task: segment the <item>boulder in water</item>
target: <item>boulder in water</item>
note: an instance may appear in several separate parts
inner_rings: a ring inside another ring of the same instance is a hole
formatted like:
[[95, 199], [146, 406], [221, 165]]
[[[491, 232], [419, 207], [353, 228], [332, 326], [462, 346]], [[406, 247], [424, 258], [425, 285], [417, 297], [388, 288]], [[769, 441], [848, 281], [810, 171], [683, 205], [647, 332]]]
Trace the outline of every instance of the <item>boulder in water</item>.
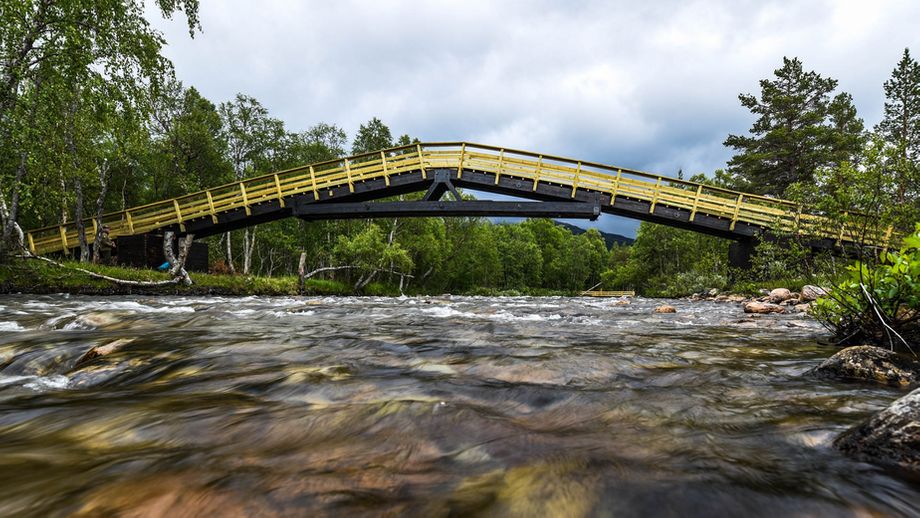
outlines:
[[920, 388], [891, 403], [889, 407], [878, 413], [865, 422], [845, 432], [834, 441], [834, 446], [846, 454], [864, 461], [897, 467], [920, 475]]
[[811, 302], [816, 300], [820, 297], [826, 296], [828, 294], [828, 290], [814, 285], [806, 285], [802, 288], [800, 296], [800, 300], [804, 302]]
[[846, 348], [838, 352], [810, 371], [812, 374], [835, 379], [866, 381], [904, 387], [920, 385], [920, 361], [916, 361], [883, 348], [863, 345]]
[[768, 301], [775, 304], [779, 303], [795, 298], [795, 295], [789, 290], [785, 288], [777, 288], [769, 292]]
[[656, 313], [677, 313], [676, 309], [672, 306], [668, 305], [663, 305], [656, 307], [654, 311]]
[[775, 313], [784, 313], [785, 311], [784, 307], [779, 305], [765, 302], [761, 302], [751, 301], [753, 302], [748, 302], [743, 305], [743, 311], [746, 313], [764, 314]]

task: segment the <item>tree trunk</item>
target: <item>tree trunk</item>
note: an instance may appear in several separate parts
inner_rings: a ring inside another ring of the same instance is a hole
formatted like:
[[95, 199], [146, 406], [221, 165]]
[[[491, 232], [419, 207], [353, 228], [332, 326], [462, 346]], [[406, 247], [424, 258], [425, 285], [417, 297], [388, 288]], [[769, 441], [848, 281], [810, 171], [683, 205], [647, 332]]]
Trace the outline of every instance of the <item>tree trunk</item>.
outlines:
[[305, 272], [306, 252], [301, 252], [299, 259], [298, 270], [299, 281], [298, 284], [298, 294], [303, 296], [305, 289]]
[[231, 274], [236, 274], [235, 268], [233, 262], [232, 252], [231, 237], [231, 233], [227, 232], [225, 235], [225, 245], [227, 265], [229, 270]]
[[243, 243], [243, 275], [249, 275], [250, 273], [253, 253], [255, 246], [256, 233], [254, 228], [247, 228], [244, 230]]
[[187, 256], [194, 238], [194, 234], [188, 234], [179, 243], [179, 256], [175, 257], [173, 243], [175, 239], [175, 234], [172, 230], [164, 232], [163, 247], [164, 256], [170, 264], [169, 274], [177, 278], [181, 278], [186, 285], [191, 285], [192, 281], [184, 267]]
[[84, 210], [84, 199], [81, 178], [76, 178], [75, 183], [76, 206], [75, 213], [75, 222], [77, 230], [80, 249], [80, 262], [88, 262], [90, 257], [88, 244], [86, 238], [85, 223], [83, 218]]
[[108, 171], [108, 162], [104, 160], [99, 170], [100, 191], [96, 201], [96, 214], [95, 218], [96, 224], [95, 226], [96, 230], [93, 247], [92, 262], [99, 264], [101, 257], [101, 249], [100, 244], [102, 240], [103, 230], [103, 225], [102, 218], [104, 210], [104, 204], [107, 193], [108, 183], [107, 173]]

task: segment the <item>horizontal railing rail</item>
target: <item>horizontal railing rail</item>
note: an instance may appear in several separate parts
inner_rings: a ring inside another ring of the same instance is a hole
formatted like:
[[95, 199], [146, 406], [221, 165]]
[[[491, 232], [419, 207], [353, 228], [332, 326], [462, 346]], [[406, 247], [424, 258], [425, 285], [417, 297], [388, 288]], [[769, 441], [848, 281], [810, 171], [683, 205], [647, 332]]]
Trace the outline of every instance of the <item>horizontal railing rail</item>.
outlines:
[[[616, 166], [508, 148], [462, 142], [440, 142], [411, 144], [302, 166], [226, 184], [186, 195], [102, 215], [101, 224], [108, 226], [110, 237], [140, 234], [167, 227], [178, 227], [182, 231], [188, 221], [209, 218], [216, 224], [221, 214], [241, 209], [249, 215], [251, 207], [276, 200], [283, 207], [289, 197], [311, 194], [317, 200], [323, 190], [347, 186], [352, 193], [356, 184], [382, 178], [388, 186], [391, 178], [399, 174], [442, 168], [455, 169], [462, 179], [463, 170], [493, 173], [497, 184], [503, 176], [529, 181], [535, 192], [541, 183], [570, 187], [573, 199], [579, 189], [608, 194], [614, 206], [618, 197], [650, 202], [650, 212], [660, 205], [689, 211], [691, 223], [699, 214], [729, 220], [730, 230], [738, 223], [752, 224], [779, 232], [803, 234], [833, 239], [838, 242], [858, 242], [886, 248], [898, 238], [891, 228], [866, 230], [858, 221], [866, 218], [855, 213], [845, 214], [843, 225], [821, 214], [812, 214], [799, 204], [786, 200], [751, 194]], [[78, 233], [75, 222], [29, 230], [26, 234], [28, 248], [34, 253], [46, 253], [77, 247]], [[99, 223], [94, 217], [84, 220], [87, 242], [94, 242]]]

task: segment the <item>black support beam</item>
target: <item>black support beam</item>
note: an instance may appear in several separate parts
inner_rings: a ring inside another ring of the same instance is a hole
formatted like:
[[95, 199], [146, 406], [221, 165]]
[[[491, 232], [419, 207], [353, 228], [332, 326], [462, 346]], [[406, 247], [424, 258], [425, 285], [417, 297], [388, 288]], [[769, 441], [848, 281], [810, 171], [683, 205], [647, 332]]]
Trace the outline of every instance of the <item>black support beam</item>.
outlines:
[[582, 202], [512, 202], [476, 200], [474, 201], [417, 201], [379, 202], [300, 203], [295, 203], [292, 209], [292, 214], [305, 220], [350, 219], [402, 217], [496, 217], [563, 218], [596, 219], [600, 213], [599, 205]]

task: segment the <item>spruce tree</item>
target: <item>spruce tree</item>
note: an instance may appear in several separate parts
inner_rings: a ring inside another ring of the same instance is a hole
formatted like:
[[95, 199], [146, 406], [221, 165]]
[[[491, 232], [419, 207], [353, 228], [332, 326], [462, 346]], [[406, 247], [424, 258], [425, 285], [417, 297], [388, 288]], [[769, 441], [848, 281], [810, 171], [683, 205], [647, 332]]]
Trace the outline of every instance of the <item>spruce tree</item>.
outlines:
[[843, 93], [830, 97], [837, 86], [837, 81], [803, 69], [802, 62], [796, 58], [783, 58], [783, 66], [775, 71], [775, 79], [760, 80], [761, 94], [760, 99], [750, 94], [739, 94], [740, 103], [758, 117], [750, 130], [750, 136], [730, 135], [723, 144], [737, 150], [737, 154], [728, 162], [728, 169], [737, 188], [761, 194], [782, 196], [788, 186], [798, 182], [811, 182], [816, 168], [831, 166], [850, 159], [858, 153], [863, 141], [863, 122], [858, 117], [849, 94]]
[[904, 203], [910, 197], [916, 196], [918, 177], [920, 173], [920, 64], [910, 56], [909, 49], [905, 49], [902, 58], [892, 73], [891, 78], [884, 83], [886, 101], [884, 107], [884, 117], [875, 130], [894, 148], [899, 159], [894, 169], [897, 175], [897, 202]]

